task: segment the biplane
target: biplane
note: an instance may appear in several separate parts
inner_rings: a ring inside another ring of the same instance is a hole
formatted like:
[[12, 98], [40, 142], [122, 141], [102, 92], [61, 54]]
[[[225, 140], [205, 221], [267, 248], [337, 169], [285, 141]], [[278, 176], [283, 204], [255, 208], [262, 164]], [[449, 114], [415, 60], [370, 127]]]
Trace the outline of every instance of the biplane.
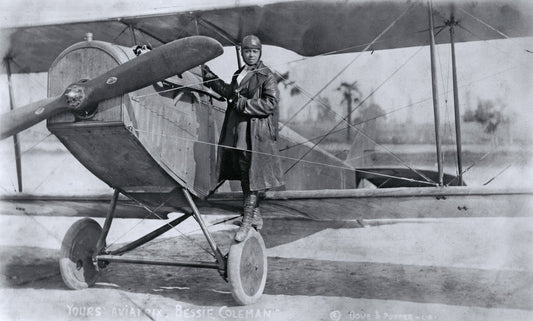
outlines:
[[[2, 213], [39, 215], [42, 208], [58, 204], [72, 208], [77, 216], [106, 218], [103, 227], [91, 218], [83, 218], [72, 225], [62, 242], [60, 268], [64, 283], [71, 289], [90, 287], [96, 282], [100, 270], [117, 263], [151, 264], [214, 269], [230, 283], [234, 298], [240, 304], [251, 304], [261, 296], [266, 282], [267, 262], [264, 242], [258, 232], [252, 232], [244, 242], [232, 244], [228, 253], [222, 253], [201, 217], [213, 208], [226, 213], [237, 213], [243, 198], [239, 188], [227, 183], [218, 187], [215, 172], [218, 138], [226, 105], [224, 99], [203, 85], [199, 66], [222, 54], [224, 46], [237, 46], [243, 35], [256, 34], [265, 44], [285, 48], [304, 56], [356, 52], [427, 45], [433, 49], [436, 44], [464, 42], [473, 40], [472, 34], [488, 39], [532, 36], [533, 5], [524, 1], [383, 1], [349, 0], [345, 1], [284, 1], [254, 2], [228, 1], [206, 7], [168, 6], [164, 12], [99, 19], [70, 21], [2, 28], [8, 46], [4, 58], [8, 73], [48, 72], [48, 98], [17, 108], [0, 116], [0, 138], [14, 137], [16, 146], [18, 133], [43, 120], [47, 120], [47, 127], [79, 162], [114, 190], [111, 202], [92, 198], [61, 198], [19, 194], [2, 196]], [[396, 168], [379, 169], [354, 167], [300, 136], [288, 126], [280, 124], [279, 146], [297, 146], [280, 152], [286, 174], [286, 183], [283, 189], [265, 192], [263, 206], [266, 212], [319, 219], [352, 220], [363, 218], [448, 217], [501, 216], [527, 216], [532, 191], [521, 189], [505, 190], [466, 187], [460, 175], [443, 174], [439, 138], [438, 95], [432, 54], [433, 91], [435, 108], [437, 171]], [[194, 262], [123, 255], [179, 225], [190, 217], [197, 221], [213, 253], [214, 262]], [[184, 214], [137, 240], [111, 251], [106, 246], [106, 238], [114, 217], [156, 218], [165, 220], [171, 211]], [[137, 57], [132, 49], [141, 38], [155, 48]], [[363, 178], [383, 188], [373, 189], [356, 188]], [[435, 30], [450, 29], [450, 37], [435, 37]], [[460, 130], [458, 126], [458, 160], [460, 164]], [[467, 27], [471, 33], [461, 32], [459, 27]], [[364, 132], [350, 124], [355, 131]]]

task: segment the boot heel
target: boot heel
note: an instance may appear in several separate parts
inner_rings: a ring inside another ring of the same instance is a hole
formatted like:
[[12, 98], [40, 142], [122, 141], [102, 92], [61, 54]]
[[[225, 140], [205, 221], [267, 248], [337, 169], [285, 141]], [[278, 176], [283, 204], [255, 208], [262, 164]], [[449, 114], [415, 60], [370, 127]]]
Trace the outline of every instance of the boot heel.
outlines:
[[254, 217], [252, 225], [257, 231], [260, 231], [262, 229], [263, 225], [263, 220], [259, 206], [254, 209]]
[[254, 210], [257, 204], [257, 195], [251, 194], [246, 197], [244, 209], [244, 214], [243, 218], [242, 223], [235, 235], [235, 241], [240, 242], [246, 239], [251, 228], [252, 228], [252, 224], [254, 220]]

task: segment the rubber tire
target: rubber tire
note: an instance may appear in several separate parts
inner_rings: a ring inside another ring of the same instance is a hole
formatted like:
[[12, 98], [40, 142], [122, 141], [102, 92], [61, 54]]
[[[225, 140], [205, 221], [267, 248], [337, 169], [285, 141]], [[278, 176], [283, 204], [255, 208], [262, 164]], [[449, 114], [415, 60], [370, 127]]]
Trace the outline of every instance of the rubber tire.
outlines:
[[75, 222], [68, 230], [63, 239], [61, 248], [59, 265], [62, 278], [66, 286], [71, 289], [82, 289], [90, 287], [94, 285], [98, 277], [98, 272], [93, 263], [93, 257], [95, 253], [96, 244], [101, 234], [102, 230], [101, 226], [94, 220], [89, 218], [85, 218]]
[[233, 241], [229, 251], [227, 267], [228, 277], [232, 292], [232, 296], [239, 305], [247, 305], [255, 303], [262, 295], [265, 287], [267, 276], [267, 260], [265, 243], [261, 235], [255, 229], [251, 229], [246, 239], [241, 242]]

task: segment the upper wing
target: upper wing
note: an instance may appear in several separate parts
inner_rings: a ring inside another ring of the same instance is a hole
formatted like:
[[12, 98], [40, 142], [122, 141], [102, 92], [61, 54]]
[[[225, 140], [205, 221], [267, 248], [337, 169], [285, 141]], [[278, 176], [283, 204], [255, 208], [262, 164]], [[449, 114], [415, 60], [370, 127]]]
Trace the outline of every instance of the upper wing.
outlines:
[[[3, 29], [3, 36], [8, 38], [7, 56], [13, 60], [12, 72], [39, 72], [46, 71], [57, 55], [71, 44], [82, 40], [87, 32], [93, 32], [94, 39], [111, 42], [126, 46], [133, 46], [132, 28], [138, 41], [148, 42], [155, 46], [183, 37], [200, 34], [215, 38], [225, 45], [235, 44], [246, 34], [257, 34], [265, 44], [279, 46], [305, 56], [334, 52], [355, 52], [363, 50], [378, 37], [376, 42], [368, 49], [375, 50], [423, 45], [428, 43], [428, 16], [427, 1], [393, 0], [370, 0], [316, 1], [271, 1], [267, 4], [218, 6], [200, 10], [196, 5], [191, 12], [186, 8], [169, 6], [168, 11], [155, 14], [91, 21]], [[533, 2], [520, 0], [478, 1], [454, 0], [433, 0], [435, 13], [435, 27], [441, 27], [453, 16], [460, 26], [457, 30], [456, 37], [457, 42], [527, 36], [533, 35]], [[449, 42], [449, 36], [443, 33], [436, 39], [438, 43]], [[381, 33], [398, 19], [389, 30], [380, 37]]]

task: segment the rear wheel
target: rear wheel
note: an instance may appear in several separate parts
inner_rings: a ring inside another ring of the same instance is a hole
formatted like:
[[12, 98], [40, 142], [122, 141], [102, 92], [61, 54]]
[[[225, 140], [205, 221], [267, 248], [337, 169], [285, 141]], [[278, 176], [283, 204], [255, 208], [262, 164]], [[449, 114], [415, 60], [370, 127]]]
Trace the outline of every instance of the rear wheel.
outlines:
[[93, 262], [93, 258], [96, 254], [96, 244], [101, 234], [102, 229], [98, 223], [92, 219], [84, 218], [74, 223], [67, 232], [62, 242], [60, 257], [60, 270], [62, 278], [67, 287], [71, 289], [81, 289], [91, 287], [96, 281], [98, 276], [98, 272]]
[[235, 242], [231, 245], [228, 257], [227, 269], [229, 282], [232, 289], [232, 294], [237, 303], [244, 305], [252, 304], [258, 300], [264, 291], [267, 275], [267, 263], [266, 248], [263, 240], [261, 236], [255, 229], [251, 229], [246, 239], [241, 242]]

